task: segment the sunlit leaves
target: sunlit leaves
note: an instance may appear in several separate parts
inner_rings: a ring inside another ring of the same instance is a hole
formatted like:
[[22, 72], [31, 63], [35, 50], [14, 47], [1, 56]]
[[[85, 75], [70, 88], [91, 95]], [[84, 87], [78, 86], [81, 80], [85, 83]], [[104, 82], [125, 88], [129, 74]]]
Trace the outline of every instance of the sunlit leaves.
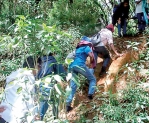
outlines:
[[72, 73], [68, 73], [66, 77], [67, 83], [72, 77]]
[[50, 83], [52, 79], [53, 78], [47, 77], [45, 78], [45, 82]]
[[66, 97], [69, 96], [72, 90], [70, 86], [67, 86], [66, 89]]
[[69, 58], [65, 59], [65, 63], [69, 65], [75, 60], [71, 59], [67, 59]]
[[18, 88], [16, 93], [19, 94], [22, 92], [22, 87], [20, 87]]
[[62, 82], [61, 77], [59, 75], [55, 75], [53, 76], [56, 81], [58, 82]]
[[56, 92], [60, 95], [62, 95], [63, 94], [64, 96], [64, 92], [63, 91], [60, 85], [61, 84], [55, 84], [54, 86], [56, 90]]

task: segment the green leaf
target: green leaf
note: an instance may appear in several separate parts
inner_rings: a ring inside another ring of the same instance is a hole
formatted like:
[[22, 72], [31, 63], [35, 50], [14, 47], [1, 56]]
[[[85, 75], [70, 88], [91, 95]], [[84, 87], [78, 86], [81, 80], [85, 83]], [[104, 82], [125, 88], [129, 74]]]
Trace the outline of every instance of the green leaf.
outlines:
[[17, 94], [20, 94], [22, 90], [22, 87], [19, 87], [17, 90]]
[[59, 95], [64, 95], [64, 92], [59, 84], [55, 84], [55, 87], [54, 85], [55, 89]]
[[76, 77], [72, 77], [72, 79], [76, 84], [79, 88], [80, 87], [80, 83], [78, 82]]
[[8, 85], [13, 85], [14, 84], [13, 80], [11, 83], [10, 81]]
[[72, 59], [65, 59], [65, 63], [69, 65], [75, 60]]

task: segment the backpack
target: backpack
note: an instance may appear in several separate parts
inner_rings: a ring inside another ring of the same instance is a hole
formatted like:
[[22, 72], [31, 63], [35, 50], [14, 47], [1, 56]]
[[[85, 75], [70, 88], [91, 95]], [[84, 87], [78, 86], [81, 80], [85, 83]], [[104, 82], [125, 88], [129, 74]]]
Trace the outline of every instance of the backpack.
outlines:
[[96, 34], [95, 35], [91, 37], [91, 41], [94, 47], [95, 47], [102, 42], [101, 41], [100, 33], [98, 33]]
[[66, 58], [67, 59], [74, 59], [75, 57], [75, 49], [74, 51], [68, 54]]

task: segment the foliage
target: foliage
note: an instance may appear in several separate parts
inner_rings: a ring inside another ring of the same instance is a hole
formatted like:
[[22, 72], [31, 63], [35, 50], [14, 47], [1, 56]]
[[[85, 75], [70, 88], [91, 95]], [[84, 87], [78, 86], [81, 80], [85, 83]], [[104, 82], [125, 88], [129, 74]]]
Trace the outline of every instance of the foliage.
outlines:
[[[49, 13], [49, 20], [50, 24], [52, 24], [54, 23], [59, 26], [62, 26], [62, 28], [66, 29], [70, 27], [72, 25], [78, 28], [82, 34], [90, 34], [94, 29], [96, 25], [97, 20], [99, 16], [99, 11], [98, 6], [94, 4], [94, 1], [88, 0], [89, 1], [83, 0], [75, 0], [72, 5], [68, 3], [68, 0], [60, 0], [56, 2], [54, 2], [54, 7]], [[61, 6], [62, 5], [64, 6]]]
[[[41, 0], [39, 4], [36, 4], [35, 0], [0, 0], [0, 42], [0, 75], [6, 76], [18, 68], [21, 67], [24, 60], [27, 56], [32, 55], [37, 57], [49, 54], [51, 51], [55, 56], [58, 62], [64, 64], [64, 60], [67, 54], [71, 52], [82, 35], [92, 35], [109, 23], [111, 24], [112, 10], [115, 0], [112, 0], [108, 2], [105, 0], [95, 1], [97, 0], [74, 0], [72, 4], [67, 0]], [[148, 122], [149, 118], [148, 113], [149, 115], [148, 109], [149, 111], [148, 93], [137, 87], [130, 87], [122, 93], [123, 97], [118, 100], [117, 95], [109, 94], [108, 97], [105, 97], [98, 100], [103, 101], [102, 106], [94, 102], [91, 105], [92, 109], [94, 112], [94, 122], [111, 122], [115, 123], [132, 122]], [[59, 85], [55, 84], [52, 95], [55, 101], [54, 105], [50, 104], [53, 106], [59, 102], [59, 98], [61, 99], [61, 103], [65, 105], [66, 96], [67, 97], [71, 90], [69, 87], [64, 91]], [[141, 69], [140, 66], [149, 60], [149, 49], [148, 49], [140, 55], [140, 59], [131, 64], [130, 65], [138, 70]], [[133, 20], [129, 20], [128, 27], [128, 34], [136, 35], [136, 21]], [[87, 118], [86, 115], [81, 115], [77, 122], [81, 123], [88, 122], [93, 122]], [[129, 41], [128, 49], [129, 47], [132, 50], [137, 50], [138, 43]], [[133, 1], [130, 1], [131, 5], [130, 10], [130, 19], [134, 14], [134, 6]], [[80, 81], [85, 81], [85, 78], [78, 76], [79, 80], [76, 82], [78, 86], [80, 86]], [[46, 114], [48, 115], [47, 122], [54, 122], [50, 114]], [[68, 122], [70, 121], [60, 119], [56, 122]], [[40, 93], [38, 93], [38, 103], [42, 97]], [[58, 75], [55, 79], [51, 74], [52, 81], [57, 81]], [[41, 81], [47, 82], [45, 81], [49, 79], [49, 75]], [[102, 120], [97, 116], [102, 115], [104, 119]], [[149, 29], [144, 33], [149, 35]], [[81, 87], [79, 91], [85, 90], [83, 89]], [[36, 83], [38, 88], [40, 84]], [[86, 107], [83, 109], [87, 112]], [[21, 92], [21, 88], [17, 91]], [[147, 64], [145, 68], [148, 68]], [[83, 85], [86, 83], [81, 83]], [[49, 103], [51, 103], [49, 98]]]
[[[103, 115], [104, 119], [106, 122], [123, 123], [136, 123], [136, 122], [140, 123], [144, 123], [149, 121], [149, 114], [148, 109], [149, 107], [148, 102], [148, 92], [145, 91], [137, 87], [133, 88], [132, 87], [125, 90], [123, 92], [123, 97], [119, 100], [115, 98], [112, 98], [114, 101], [110, 101], [104, 102], [104, 103], [100, 108], [101, 112]], [[115, 105], [115, 101], [118, 102]]]
[[[39, 19], [34, 20], [26, 18], [23, 16], [18, 16], [16, 23], [15, 22], [14, 34], [13, 36], [9, 35], [3, 35], [0, 37], [1, 45], [1, 53], [0, 51], [1, 56], [1, 60], [2, 64], [1, 63], [1, 68], [3, 68], [3, 75], [5, 69], [7, 72], [5, 73], [10, 73], [11, 71], [16, 69], [18, 67], [14, 66], [12, 68], [13, 63], [20, 66], [26, 56], [33, 55], [37, 56], [46, 55], [50, 53], [55, 53], [58, 61], [64, 61], [65, 58], [69, 51], [73, 50], [73, 45], [75, 40], [80, 37], [80, 33], [74, 28], [71, 28], [66, 31], [62, 31], [55, 26], [49, 27], [51, 26], [48, 26]], [[7, 61], [9, 60], [5, 59], [8, 58], [12, 60], [8, 62]], [[9, 72], [7, 71], [8, 68]]]

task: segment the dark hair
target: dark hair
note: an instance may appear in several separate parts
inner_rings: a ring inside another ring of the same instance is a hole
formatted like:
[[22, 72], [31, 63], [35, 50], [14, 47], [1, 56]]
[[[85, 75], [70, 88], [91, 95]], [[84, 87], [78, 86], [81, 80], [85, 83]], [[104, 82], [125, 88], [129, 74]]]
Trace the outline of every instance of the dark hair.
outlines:
[[[30, 56], [24, 61], [23, 65], [23, 68], [35, 68], [36, 64], [36, 61], [35, 57], [31, 56]], [[41, 64], [41, 59], [39, 57], [37, 60], [38, 65], [39, 64]]]
[[124, 0], [123, 4], [124, 3], [128, 3], [129, 5], [129, 0]]
[[46, 55], [42, 55], [45, 57], [46, 56], [53, 56], [53, 53], [50, 53]]

